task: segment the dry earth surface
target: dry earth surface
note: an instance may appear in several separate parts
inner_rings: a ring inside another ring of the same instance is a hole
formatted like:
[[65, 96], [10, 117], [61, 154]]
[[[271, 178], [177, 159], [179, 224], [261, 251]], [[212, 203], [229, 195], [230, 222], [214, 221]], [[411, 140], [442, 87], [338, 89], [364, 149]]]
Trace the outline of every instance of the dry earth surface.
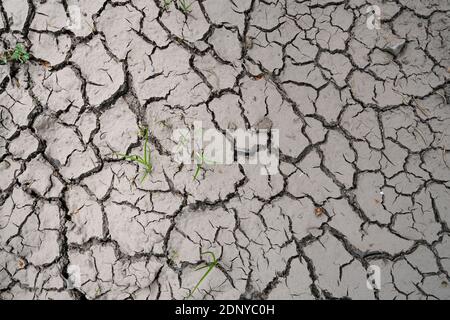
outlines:
[[[0, 0], [0, 53], [22, 42], [32, 56], [27, 63], [9, 63], [0, 67], [0, 299], [184, 299], [204, 272], [195, 270], [209, 258], [200, 253], [212, 250], [220, 262], [195, 293], [193, 299], [319, 299], [336, 298], [371, 299], [450, 299], [450, 53], [450, 0], [200, 0], [192, 2], [190, 13], [183, 13], [181, 1], [135, 0]], [[225, 133], [225, 129], [278, 129], [280, 133], [279, 175], [261, 175], [257, 165], [241, 164], [204, 166], [194, 181], [195, 165], [181, 165], [173, 160], [173, 129], [190, 126], [196, 121]], [[143, 126], [149, 127], [153, 173], [141, 183], [142, 167], [117, 156], [116, 152], [142, 154], [145, 140], [137, 134]], [[374, 4], [381, 8], [381, 29], [368, 29], [366, 7]], [[366, 282], [370, 265], [379, 266], [382, 280], [379, 290], [368, 290]], [[74, 28], [67, 23], [74, 7], [80, 9], [81, 24]], [[76, 287], [66, 280], [74, 266], [80, 269], [80, 283]]]

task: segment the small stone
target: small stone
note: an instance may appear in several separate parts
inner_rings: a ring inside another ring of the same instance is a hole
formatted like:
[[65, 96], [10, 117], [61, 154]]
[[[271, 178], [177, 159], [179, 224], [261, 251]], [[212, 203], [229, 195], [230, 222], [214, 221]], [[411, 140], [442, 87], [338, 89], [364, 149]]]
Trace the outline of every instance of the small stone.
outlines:
[[385, 48], [388, 52], [395, 56], [399, 55], [406, 43], [407, 42], [403, 39], [399, 39], [389, 43]]

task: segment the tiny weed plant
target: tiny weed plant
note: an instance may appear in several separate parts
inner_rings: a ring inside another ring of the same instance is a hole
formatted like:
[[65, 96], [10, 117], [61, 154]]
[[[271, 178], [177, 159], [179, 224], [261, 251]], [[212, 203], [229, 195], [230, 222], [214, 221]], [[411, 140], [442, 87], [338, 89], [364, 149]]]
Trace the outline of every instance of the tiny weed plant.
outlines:
[[143, 156], [134, 155], [118, 154], [117, 155], [127, 160], [141, 164], [144, 168], [144, 174], [140, 182], [142, 183], [145, 179], [146, 177], [152, 173], [153, 169], [153, 165], [151, 161], [151, 153], [148, 144], [149, 137], [148, 130], [147, 128], [142, 128], [140, 134], [144, 139], [144, 147]]
[[177, 152], [181, 149], [179, 148], [186, 147], [189, 142], [189, 140], [186, 135], [182, 134], [180, 138], [179, 145], [177, 149]]
[[192, 3], [188, 3], [187, 0], [179, 0], [180, 10], [185, 14], [189, 14], [192, 10]]
[[[216, 163], [212, 161], [211, 161], [205, 157], [205, 153], [204, 148], [201, 152], [197, 151], [194, 151], [193, 154], [196, 161], [196, 167], [195, 172], [193, 176], [193, 181], [195, 181], [204, 165], [211, 165]], [[178, 153], [182, 148], [186, 148], [189, 142], [189, 138], [186, 137], [183, 133], [179, 139], [177, 148], [175, 152]]]
[[0, 64], [6, 64], [9, 62], [13, 62], [26, 63], [30, 58], [30, 56], [22, 44], [16, 44], [15, 48], [6, 51], [1, 54], [0, 55]]
[[163, 4], [162, 2], [163, 8], [162, 7], [163, 11], [168, 11], [170, 4], [174, 1], [172, 0], [163, 0]]
[[30, 59], [30, 55], [29, 54], [23, 46], [22, 44], [17, 44], [15, 48], [11, 57], [11, 60], [21, 62], [19, 63], [24, 63], [28, 61]]
[[204, 149], [201, 153], [197, 152], [195, 152], [195, 157], [197, 160], [196, 169], [193, 178], [193, 180], [196, 180], [200, 171], [203, 167], [204, 164], [212, 164], [214, 163], [205, 158], [204, 153]]
[[218, 262], [213, 252], [208, 251], [206, 252], [201, 253], [202, 255], [209, 254], [213, 260], [209, 263], [196, 269], [195, 271], [201, 270], [207, 268], [206, 272], [205, 272], [196, 285], [190, 292], [190, 293], [187, 297], [187, 299], [189, 299], [199, 287], [201, 284], [212, 270], [217, 266]]

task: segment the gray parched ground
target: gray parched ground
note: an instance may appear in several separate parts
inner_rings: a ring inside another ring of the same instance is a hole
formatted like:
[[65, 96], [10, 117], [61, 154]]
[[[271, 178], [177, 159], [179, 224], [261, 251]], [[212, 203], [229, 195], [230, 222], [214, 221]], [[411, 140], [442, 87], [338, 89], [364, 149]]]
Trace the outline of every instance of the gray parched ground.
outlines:
[[[0, 67], [0, 299], [185, 299], [205, 271], [195, 270], [209, 260], [201, 252], [214, 251], [220, 262], [194, 293], [192, 299], [450, 299], [450, 0], [187, 0], [192, 6], [184, 12], [180, 0], [0, 0], [0, 54], [22, 43], [31, 56], [26, 63], [10, 62]], [[173, 130], [190, 125], [201, 120], [204, 128], [229, 129], [280, 129], [280, 173], [265, 177], [254, 164], [204, 165], [194, 181], [195, 165], [181, 165], [173, 160]], [[148, 127], [153, 173], [141, 183], [142, 166], [118, 157], [116, 152], [142, 155], [145, 140], [137, 134], [142, 127]], [[380, 267], [381, 287], [370, 291], [366, 282], [372, 266]], [[374, 16], [366, 9], [376, 4], [381, 10], [381, 29], [368, 28]], [[72, 278], [79, 271], [79, 283]]]

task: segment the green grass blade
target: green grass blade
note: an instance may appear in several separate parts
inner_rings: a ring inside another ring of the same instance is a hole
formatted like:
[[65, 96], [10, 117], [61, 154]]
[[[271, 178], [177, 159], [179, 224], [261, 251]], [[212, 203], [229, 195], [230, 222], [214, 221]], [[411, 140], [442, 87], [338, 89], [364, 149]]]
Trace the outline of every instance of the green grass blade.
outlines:
[[208, 254], [212, 256], [212, 260], [213, 262], [217, 262], [217, 260], [213, 252], [209, 251], [204, 252], [200, 253], [203, 255]]
[[143, 176], [140, 181], [141, 185], [147, 176], [148, 174], [148, 171], [146, 170]]
[[144, 135], [145, 140], [144, 145], [144, 157], [143, 157], [146, 162], [147, 160], [147, 152], [148, 136], [148, 130], [146, 127]]
[[147, 167], [147, 162], [143, 159], [141, 157], [137, 157], [139, 158], [135, 159], [135, 161], [141, 164], [145, 167]]
[[213, 252], [208, 251], [206, 252], [201, 253], [202, 255], [207, 254], [211, 255], [212, 259], [212, 262], [196, 270], [200, 270], [205, 268], [208, 267], [208, 269], [200, 279], [196, 285], [191, 291], [187, 298], [190, 298], [199, 287], [201, 284], [212, 270], [215, 268], [218, 263], [218, 262]]
[[197, 271], [198, 271], [206, 268], [210, 266], [209, 265], [206, 265], [199, 267], [194, 270]]
[[138, 157], [135, 155], [127, 155], [125, 154], [117, 153], [118, 156], [127, 160], [129, 160], [134, 161], [135, 157]]
[[152, 163], [151, 162], [151, 150], [148, 146], [148, 142], [149, 138], [148, 128], [144, 128], [146, 129], [141, 129], [140, 134], [141, 135], [143, 135], [145, 140], [144, 144], [144, 148], [143, 157], [136, 155], [128, 155], [115, 152], [113, 153], [118, 156], [130, 161], [135, 162], [141, 165], [145, 168], [144, 176], [140, 179], [141, 183], [145, 180], [146, 177], [152, 173], [153, 167]]
[[151, 167], [151, 151], [149, 147], [147, 150], [147, 156], [146, 161]]
[[204, 280], [214, 267], [213, 265], [210, 265], [208, 269], [198, 282], [189, 295], [188, 298], [192, 296], [194, 292], [195, 292]]
[[200, 171], [201, 165], [198, 164], [194, 175], [193, 178], [193, 180], [197, 180], [196, 179]]

